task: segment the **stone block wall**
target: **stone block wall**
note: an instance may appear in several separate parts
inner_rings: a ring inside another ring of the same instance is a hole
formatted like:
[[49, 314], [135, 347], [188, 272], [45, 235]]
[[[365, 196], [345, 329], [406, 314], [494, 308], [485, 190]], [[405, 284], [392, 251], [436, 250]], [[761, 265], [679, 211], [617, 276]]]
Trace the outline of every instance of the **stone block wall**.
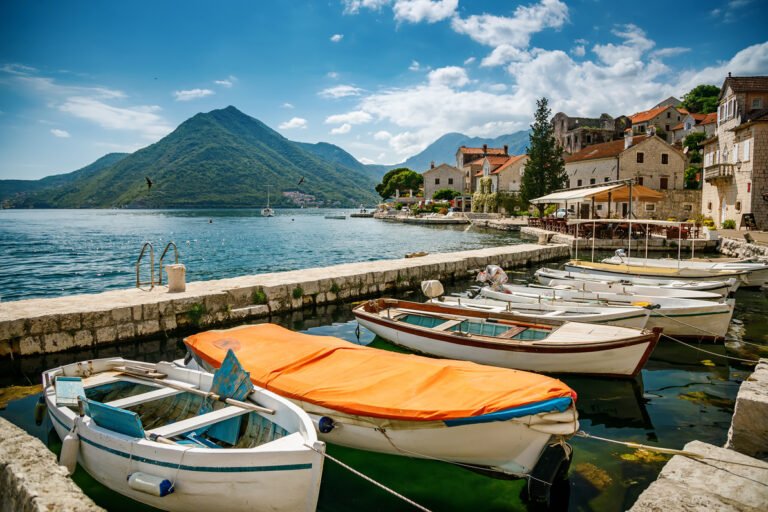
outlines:
[[190, 332], [253, 318], [352, 299], [379, 296], [392, 291], [418, 288], [421, 281], [428, 279], [451, 281], [466, 278], [472, 272], [493, 263], [507, 268], [541, 263], [568, 257], [568, 248], [564, 246], [543, 246], [522, 244], [518, 245], [442, 254], [433, 254], [417, 258], [375, 261], [211, 281], [188, 283], [186, 292], [170, 294], [164, 286], [148, 292], [135, 289], [113, 291], [100, 294], [0, 303], [0, 357], [7, 356], [43, 354], [113, 343], [170, 336], [175, 333]]
[[740, 386], [726, 446], [728, 448], [749, 456], [764, 459], [768, 458], [768, 359], [761, 359], [754, 371]]
[[58, 466], [55, 454], [48, 449], [40, 440], [0, 417], [0, 512], [104, 512], [102, 508], [98, 506], [77, 487], [67, 474], [66, 469]]

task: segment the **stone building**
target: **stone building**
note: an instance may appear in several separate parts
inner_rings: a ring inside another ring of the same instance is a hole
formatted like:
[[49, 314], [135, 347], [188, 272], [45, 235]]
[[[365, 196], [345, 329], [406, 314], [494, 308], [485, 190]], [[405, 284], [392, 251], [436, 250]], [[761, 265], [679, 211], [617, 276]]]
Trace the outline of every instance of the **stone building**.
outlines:
[[684, 109], [679, 109], [670, 105], [662, 105], [651, 109], [633, 114], [630, 118], [632, 125], [633, 132], [636, 134], [644, 134], [649, 132], [652, 126], [665, 132], [664, 137], [667, 142], [673, 142], [672, 133], [674, 127], [682, 122], [685, 117], [690, 114]]
[[717, 117], [717, 130], [715, 135], [704, 142], [704, 159], [702, 213], [713, 218], [719, 227], [726, 220], [734, 220], [737, 227], [746, 226], [745, 216], [752, 214], [759, 229], [768, 229], [768, 77], [733, 77], [729, 74], [721, 87]]
[[464, 174], [464, 193], [469, 194], [475, 192], [475, 176], [477, 172], [482, 170], [483, 163], [483, 159], [488, 156], [509, 156], [508, 145], [504, 145], [503, 148], [490, 148], [485, 144], [478, 148], [462, 146], [459, 147], [456, 154], [456, 168], [460, 169]]
[[[624, 139], [596, 145], [588, 147], [579, 152], [564, 158], [569, 188], [596, 185], [617, 180], [635, 179], [635, 183], [664, 193], [665, 199], [658, 203], [641, 203], [632, 206], [636, 217], [643, 218], [651, 218], [664, 219], [672, 217], [685, 220], [698, 211], [700, 199], [699, 191], [685, 191], [693, 194], [683, 194], [686, 159], [682, 152], [655, 135], [635, 135], [628, 129]], [[626, 216], [629, 208], [628, 202], [611, 206], [612, 216]], [[596, 204], [596, 215], [607, 216], [608, 204]], [[585, 206], [589, 209], [588, 205], [582, 205], [577, 211], [582, 212]]]
[[621, 116], [615, 119], [608, 114], [604, 113], [598, 118], [571, 117], [560, 111], [552, 117], [551, 123], [553, 127], [555, 139], [565, 152], [572, 154], [577, 152], [589, 145], [607, 142], [621, 138], [624, 131], [631, 123], [627, 117]]
[[480, 179], [487, 177], [491, 177], [491, 186], [490, 193], [503, 192], [519, 192], [520, 188], [523, 169], [528, 158], [526, 154], [521, 155], [489, 156], [483, 159], [481, 169], [475, 173], [475, 182], [474, 189], [478, 191], [480, 187], [479, 183]]
[[446, 189], [454, 190], [462, 194], [464, 193], [464, 172], [453, 166], [443, 163], [436, 167], [432, 161], [430, 169], [422, 173], [424, 181], [424, 199], [432, 199], [434, 194], [437, 190]]

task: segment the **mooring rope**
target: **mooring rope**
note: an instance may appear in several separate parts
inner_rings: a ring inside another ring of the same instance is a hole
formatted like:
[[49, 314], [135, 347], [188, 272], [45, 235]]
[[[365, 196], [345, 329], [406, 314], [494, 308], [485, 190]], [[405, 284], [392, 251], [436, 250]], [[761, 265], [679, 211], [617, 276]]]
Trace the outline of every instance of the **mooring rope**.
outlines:
[[[583, 431], [577, 431], [574, 435], [579, 437], [601, 441], [625, 446], [636, 449], [641, 449], [654, 452], [673, 455], [680, 455], [694, 460], [703, 461], [707, 460], [712, 461], [759, 469], [768, 471], [768, 466], [753, 464], [722, 459], [684, 450], [659, 447], [628, 441], [622, 441], [593, 435]], [[767, 487], [768, 483], [758, 482]]]
[[304, 444], [309, 448], [334, 462], [361, 478], [371, 483], [411, 505], [416, 508], [425, 512], [431, 512], [429, 509], [398, 493], [392, 489], [364, 474], [332, 456], [312, 446]]

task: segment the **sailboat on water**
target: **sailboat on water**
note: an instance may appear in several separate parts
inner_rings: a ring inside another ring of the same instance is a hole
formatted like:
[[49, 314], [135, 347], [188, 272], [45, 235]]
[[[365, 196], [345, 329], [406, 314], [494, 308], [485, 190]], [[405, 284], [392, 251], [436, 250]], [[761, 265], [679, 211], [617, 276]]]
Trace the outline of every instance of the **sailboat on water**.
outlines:
[[270, 206], [270, 188], [268, 188], [268, 192], [267, 203], [266, 207], [261, 210], [261, 215], [265, 217], [273, 217], [274, 215], [274, 211]]

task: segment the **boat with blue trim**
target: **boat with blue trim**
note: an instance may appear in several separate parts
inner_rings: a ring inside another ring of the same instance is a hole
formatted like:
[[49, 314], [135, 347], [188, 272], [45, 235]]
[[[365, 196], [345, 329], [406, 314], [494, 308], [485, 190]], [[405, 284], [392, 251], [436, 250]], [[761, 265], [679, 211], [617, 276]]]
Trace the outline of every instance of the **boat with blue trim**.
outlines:
[[438, 359], [371, 348], [332, 337], [297, 333], [273, 324], [260, 324], [204, 332], [187, 337], [184, 341], [192, 358], [187, 364], [217, 369], [228, 350], [233, 351], [249, 372], [254, 383], [290, 399], [308, 413], [317, 427], [321, 441], [364, 450], [449, 462], [483, 471], [490, 471], [518, 477], [533, 476], [528, 485], [546, 485], [539, 489], [547, 492], [553, 479], [566, 473], [570, 450], [565, 441], [579, 429], [575, 392], [559, 380], [538, 374], [459, 361]]
[[325, 444], [319, 440], [309, 417], [291, 402], [269, 391], [253, 386], [246, 372], [232, 370], [235, 361], [229, 357], [224, 370], [215, 375], [165, 362], [151, 364], [117, 358], [97, 359], [62, 366], [43, 373], [43, 394], [52, 423], [63, 444], [60, 463], [73, 472], [77, 462], [97, 481], [120, 494], [162, 510], [312, 511], [316, 509], [323, 467]]

